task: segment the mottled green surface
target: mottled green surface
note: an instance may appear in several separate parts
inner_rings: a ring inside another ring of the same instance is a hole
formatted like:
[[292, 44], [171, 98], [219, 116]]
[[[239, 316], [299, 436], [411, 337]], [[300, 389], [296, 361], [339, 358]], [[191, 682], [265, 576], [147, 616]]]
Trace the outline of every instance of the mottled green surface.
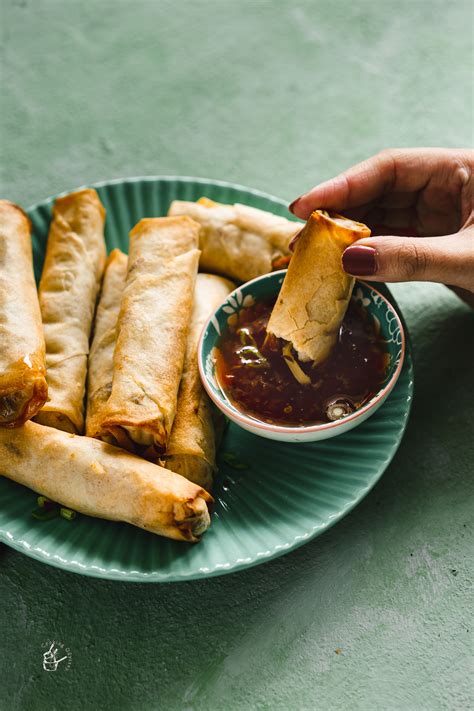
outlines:
[[[314, 709], [407, 710], [467, 709], [474, 701], [468, 674], [472, 666], [470, 515], [472, 510], [474, 315], [441, 286], [401, 285], [394, 289], [412, 332], [416, 362], [416, 390], [412, 417], [402, 447], [385, 476], [365, 502], [329, 533], [282, 559], [237, 575], [205, 581], [163, 586], [129, 585], [85, 579], [43, 566], [4, 547], [0, 548], [1, 662], [0, 705], [2, 709], [177, 709]], [[359, 159], [387, 145], [464, 145], [471, 142], [470, 72], [472, 63], [471, 2], [375, 2], [221, 1], [130, 2], [2, 0], [3, 88], [0, 133], [3, 195], [26, 205], [61, 190], [104, 178], [146, 173], [185, 173], [237, 181], [288, 198]], [[42, 641], [56, 639], [72, 649], [71, 671], [42, 672]]]

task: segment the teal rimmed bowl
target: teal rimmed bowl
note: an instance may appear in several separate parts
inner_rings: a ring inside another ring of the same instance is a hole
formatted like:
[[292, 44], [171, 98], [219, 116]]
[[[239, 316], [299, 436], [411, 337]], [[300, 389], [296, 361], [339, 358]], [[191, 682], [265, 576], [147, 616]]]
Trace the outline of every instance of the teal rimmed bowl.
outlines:
[[283, 270], [258, 277], [240, 286], [231, 293], [210, 318], [202, 332], [199, 347], [199, 366], [202, 382], [208, 394], [218, 408], [237, 425], [256, 435], [283, 442], [311, 442], [328, 439], [348, 431], [365, 421], [383, 404], [394, 387], [402, 370], [405, 352], [405, 338], [402, 324], [395, 309], [381, 293], [365, 282], [356, 282], [353, 294], [353, 298], [367, 313], [382, 338], [389, 356], [384, 380], [381, 389], [365, 405], [354, 412], [332, 422], [307, 426], [277, 426], [257, 419], [243, 412], [234, 405], [220, 386], [216, 376], [216, 366], [215, 349], [220, 338], [224, 335], [230, 324], [241, 310], [258, 302], [276, 296], [279, 292], [287, 270]]

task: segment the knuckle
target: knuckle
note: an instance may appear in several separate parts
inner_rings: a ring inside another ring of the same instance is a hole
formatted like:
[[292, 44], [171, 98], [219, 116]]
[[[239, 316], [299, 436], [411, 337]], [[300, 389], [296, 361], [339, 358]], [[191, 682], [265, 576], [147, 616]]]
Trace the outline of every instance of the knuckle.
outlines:
[[394, 154], [396, 149], [392, 148], [385, 148], [381, 150], [380, 150], [378, 154], [379, 157], [383, 159], [386, 158], [391, 158]]
[[406, 149], [398, 148], [394, 147], [390, 147], [381, 150], [377, 155], [380, 161], [391, 164], [397, 163], [405, 157], [407, 152]]
[[428, 263], [428, 254], [426, 248], [420, 245], [415, 241], [410, 240], [405, 244], [401, 245], [398, 251], [397, 260], [400, 273], [407, 278], [422, 278], [426, 272]]

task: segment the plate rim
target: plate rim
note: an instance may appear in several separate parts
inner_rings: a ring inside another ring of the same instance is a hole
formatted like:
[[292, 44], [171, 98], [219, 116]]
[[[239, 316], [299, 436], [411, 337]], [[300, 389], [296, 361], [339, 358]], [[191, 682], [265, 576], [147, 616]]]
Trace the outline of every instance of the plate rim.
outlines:
[[[388, 451], [380, 466], [380, 471], [345, 504], [337, 513], [332, 515], [329, 521], [314, 526], [305, 533], [297, 535], [289, 542], [277, 544], [271, 549], [257, 553], [252, 559], [246, 558], [237, 559], [231, 563], [218, 563], [211, 569], [203, 567], [190, 571], [166, 573], [156, 570], [149, 572], [133, 570], [105, 569], [95, 565], [86, 565], [77, 561], [64, 559], [57, 555], [48, 553], [40, 547], [36, 547], [22, 539], [18, 540], [8, 531], [0, 527], [0, 542], [17, 551], [33, 559], [64, 571], [103, 580], [142, 583], [175, 583], [221, 576], [241, 571], [275, 559], [295, 550], [330, 529], [353, 510], [364, 499], [380, 480], [394, 457], [404, 437], [412, 407], [414, 387], [414, 372], [411, 339], [402, 313], [393, 295], [386, 285], [379, 282], [378, 286], [387, 290], [389, 299], [402, 322], [406, 339], [406, 353], [400, 377], [406, 369], [408, 378], [408, 387], [404, 399], [405, 411], [399, 435]], [[287, 201], [266, 192], [237, 183], [209, 178], [180, 175], [148, 175], [109, 179], [98, 181], [52, 195], [29, 206], [25, 211], [29, 213], [52, 204], [55, 199], [71, 192], [87, 188], [98, 188], [127, 183], [148, 182], [170, 182], [199, 183], [242, 191], [267, 199], [282, 206], [287, 206]]]
[[[210, 178], [185, 175], [158, 174], [156, 175], [132, 176], [124, 178], [119, 178], [107, 179], [88, 184], [83, 184], [77, 187], [65, 190], [34, 203], [25, 209], [26, 213], [52, 203], [58, 198], [80, 190], [91, 188], [93, 189], [105, 187], [112, 185], [127, 183], [162, 181], [170, 182], [179, 181], [185, 183], [189, 182], [193, 183], [212, 184], [220, 187], [236, 189], [250, 193], [259, 197], [263, 197], [286, 207], [289, 205], [288, 201], [256, 188], [248, 187], [239, 183], [235, 183], [228, 181]], [[298, 218], [292, 221], [303, 223], [303, 221]]]

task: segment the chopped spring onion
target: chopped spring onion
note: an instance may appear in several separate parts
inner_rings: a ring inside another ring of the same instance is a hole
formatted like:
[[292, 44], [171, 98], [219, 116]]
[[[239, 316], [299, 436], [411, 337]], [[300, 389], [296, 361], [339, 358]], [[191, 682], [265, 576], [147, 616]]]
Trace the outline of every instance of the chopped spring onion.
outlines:
[[37, 499], [37, 503], [40, 508], [44, 508], [49, 509], [53, 508], [57, 505], [52, 501], [43, 496], [38, 496]]
[[239, 459], [234, 453], [230, 452], [224, 452], [222, 455], [222, 460], [227, 464], [233, 468], [239, 470], [248, 469], [248, 465]]
[[282, 354], [285, 361], [290, 371], [294, 377], [299, 383], [303, 385], [307, 385], [311, 384], [311, 380], [307, 374], [303, 371], [301, 367], [296, 360], [291, 351], [291, 343], [287, 343], [282, 349]]
[[42, 521], [46, 521], [54, 518], [58, 516], [58, 508], [54, 507], [48, 509], [43, 507], [37, 509], [32, 512], [32, 517], [38, 520]]
[[61, 507], [59, 512], [61, 517], [65, 518], [67, 520], [73, 520], [77, 517], [77, 512], [73, 510], [63, 507]]
[[238, 352], [241, 359], [244, 364], [253, 367], [268, 367], [269, 363], [258, 348], [256, 342], [249, 329], [245, 327], [240, 327], [237, 332], [241, 341], [242, 347]]
[[326, 415], [330, 421], [335, 421], [344, 417], [350, 414], [355, 411], [355, 407], [352, 403], [347, 400], [343, 399], [339, 399], [329, 404], [326, 410]]
[[39, 507], [32, 512], [32, 517], [38, 520], [46, 521], [56, 517], [59, 515], [67, 520], [74, 520], [78, 514], [74, 511], [65, 507], [60, 507], [57, 503], [50, 500], [43, 496], [39, 496], [37, 499], [37, 503]]

